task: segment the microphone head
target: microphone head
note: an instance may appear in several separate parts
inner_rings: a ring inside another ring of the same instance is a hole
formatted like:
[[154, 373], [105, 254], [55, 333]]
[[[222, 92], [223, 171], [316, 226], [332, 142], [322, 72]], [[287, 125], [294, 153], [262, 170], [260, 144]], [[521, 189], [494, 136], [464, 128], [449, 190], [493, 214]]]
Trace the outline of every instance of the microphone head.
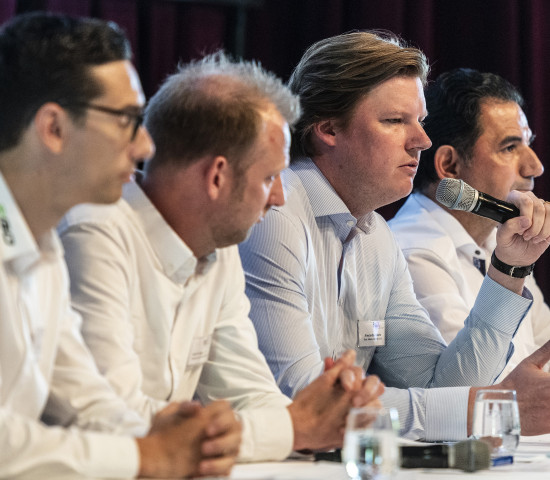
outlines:
[[484, 469], [489, 469], [491, 462], [490, 450], [488, 444], [480, 440], [469, 439], [464, 441], [458, 442], [452, 446], [454, 453], [454, 465], [449, 465], [454, 468], [469, 472], [473, 472]]
[[437, 187], [436, 196], [437, 201], [448, 208], [454, 210], [471, 211], [474, 207], [478, 199], [478, 192], [472, 187], [467, 184], [462, 180], [450, 178], [443, 178]]

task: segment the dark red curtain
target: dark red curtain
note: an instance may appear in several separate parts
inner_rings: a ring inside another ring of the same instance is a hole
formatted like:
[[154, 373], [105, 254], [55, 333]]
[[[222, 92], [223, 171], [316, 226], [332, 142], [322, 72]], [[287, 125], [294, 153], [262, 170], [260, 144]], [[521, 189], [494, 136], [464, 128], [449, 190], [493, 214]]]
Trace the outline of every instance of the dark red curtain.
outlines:
[[[424, 51], [430, 60], [433, 77], [450, 68], [467, 67], [498, 73], [520, 88], [527, 102], [525, 109], [536, 138], [533, 147], [543, 162], [550, 154], [550, 98], [545, 90], [550, 81], [550, 61], [545, 56], [550, 50], [550, 34], [545, 31], [550, 21], [550, 1], [546, 0], [243, 0], [206, 0], [188, 1], [166, 0], [1, 0], [0, 5], [0, 21], [4, 21], [18, 12], [35, 9], [93, 16], [116, 21], [125, 29], [134, 47], [136, 64], [141, 75], [146, 95], [151, 95], [166, 76], [173, 71], [178, 61], [187, 61], [222, 47], [260, 61], [266, 67], [287, 79], [304, 50], [313, 42], [324, 37], [355, 29], [388, 29]], [[537, 263], [536, 276], [550, 300], [550, 252]], [[550, 200], [550, 175], [537, 180], [536, 194]], [[393, 216], [397, 204], [383, 208], [380, 212], [387, 218]], [[244, 47], [238, 41], [239, 32], [243, 33]]]

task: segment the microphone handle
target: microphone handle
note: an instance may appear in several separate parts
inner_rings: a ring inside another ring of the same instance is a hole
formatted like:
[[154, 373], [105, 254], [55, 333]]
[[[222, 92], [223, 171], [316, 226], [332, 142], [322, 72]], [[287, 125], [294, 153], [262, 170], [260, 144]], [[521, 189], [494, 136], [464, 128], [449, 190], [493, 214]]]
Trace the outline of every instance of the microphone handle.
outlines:
[[479, 192], [479, 197], [477, 202], [471, 212], [496, 221], [502, 223], [521, 214], [519, 210], [515, 205], [497, 199], [485, 193]]
[[424, 447], [418, 446], [401, 446], [401, 468], [450, 468], [448, 457], [449, 457], [449, 446], [442, 444], [440, 445], [432, 445]]

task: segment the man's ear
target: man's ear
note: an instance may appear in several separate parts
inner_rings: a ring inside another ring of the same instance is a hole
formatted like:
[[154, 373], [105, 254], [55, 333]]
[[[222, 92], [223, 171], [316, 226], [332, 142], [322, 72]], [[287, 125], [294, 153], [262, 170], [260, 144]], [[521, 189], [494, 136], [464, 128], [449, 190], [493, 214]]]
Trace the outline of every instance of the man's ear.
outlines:
[[328, 119], [317, 123], [313, 127], [313, 133], [319, 142], [328, 146], [331, 147], [335, 146], [336, 142], [336, 130], [335, 125], [333, 119]]
[[230, 188], [232, 172], [231, 168], [226, 157], [222, 156], [217, 156], [215, 157], [211, 157], [207, 160], [204, 172], [204, 178], [206, 183], [208, 196], [213, 200], [219, 199], [225, 189]]
[[58, 154], [63, 150], [68, 124], [71, 121], [67, 111], [57, 104], [52, 102], [48, 102], [41, 106], [35, 115], [34, 120], [35, 128], [38, 135], [43, 144], [54, 154]]
[[434, 166], [437, 174], [440, 179], [447, 178], [460, 178], [460, 164], [461, 166], [460, 158], [455, 148], [449, 145], [441, 145], [436, 151], [434, 157]]

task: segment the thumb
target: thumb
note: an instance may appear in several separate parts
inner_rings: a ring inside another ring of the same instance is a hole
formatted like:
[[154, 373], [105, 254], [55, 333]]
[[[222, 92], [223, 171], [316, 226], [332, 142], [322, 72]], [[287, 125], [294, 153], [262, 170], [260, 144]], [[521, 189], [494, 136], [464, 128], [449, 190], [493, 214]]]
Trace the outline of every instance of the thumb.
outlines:
[[334, 366], [335, 362], [335, 360], [334, 359], [330, 357], [326, 357], [324, 360], [324, 371], [328, 371], [329, 370]]
[[183, 417], [194, 416], [199, 410], [200, 412], [201, 407], [200, 403], [196, 401], [183, 401], [175, 404], [176, 408], [174, 412]]
[[329, 362], [325, 359], [325, 365], [332, 363], [332, 366], [327, 370], [326, 368], [324, 375], [331, 384], [333, 384], [339, 379], [340, 373], [344, 370], [353, 366], [355, 361], [356, 354], [354, 350], [346, 350], [336, 361], [332, 360], [333, 361]]
[[529, 217], [522, 215], [523, 216], [514, 217], [508, 220], [503, 224], [499, 225], [498, 232], [499, 236], [503, 236], [512, 237], [517, 234], [522, 235], [531, 225], [531, 221]]
[[525, 359], [534, 364], [541, 369], [550, 359], [550, 340], [543, 345], [529, 356]]

